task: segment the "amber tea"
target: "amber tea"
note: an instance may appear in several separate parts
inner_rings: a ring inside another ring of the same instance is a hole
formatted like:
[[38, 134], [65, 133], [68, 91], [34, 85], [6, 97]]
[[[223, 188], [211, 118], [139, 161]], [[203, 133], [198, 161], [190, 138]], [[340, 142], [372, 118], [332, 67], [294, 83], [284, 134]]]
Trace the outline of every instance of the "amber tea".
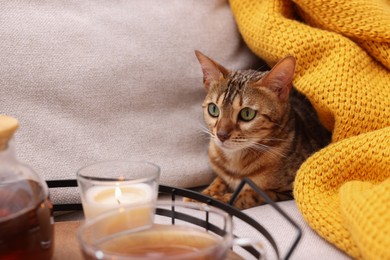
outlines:
[[[94, 245], [107, 255], [120, 255], [138, 259], [188, 259], [195, 260], [208, 259], [225, 259], [227, 252], [227, 245], [220, 243], [221, 238], [208, 233], [204, 230], [186, 227], [170, 225], [156, 225], [145, 230], [137, 232], [128, 232], [111, 238]], [[84, 251], [84, 256], [88, 259], [96, 259], [95, 255], [91, 255]]]
[[[128, 206], [108, 212], [85, 222], [78, 232], [78, 239], [85, 259], [168, 259], [173, 260], [178, 259], [183, 260], [226, 259], [232, 245], [233, 239], [231, 218], [226, 212], [211, 206], [201, 204], [170, 201], [169, 202], [159, 201], [156, 206], [156, 215], [147, 220], [140, 222], [137, 213], [142, 206]], [[212, 227], [211, 231], [206, 228]]]
[[53, 242], [54, 230], [52, 215], [52, 205], [48, 198], [43, 195], [44, 193], [40, 185], [34, 181], [19, 181], [0, 185], [0, 259], [50, 259], [53, 254], [54, 240]]

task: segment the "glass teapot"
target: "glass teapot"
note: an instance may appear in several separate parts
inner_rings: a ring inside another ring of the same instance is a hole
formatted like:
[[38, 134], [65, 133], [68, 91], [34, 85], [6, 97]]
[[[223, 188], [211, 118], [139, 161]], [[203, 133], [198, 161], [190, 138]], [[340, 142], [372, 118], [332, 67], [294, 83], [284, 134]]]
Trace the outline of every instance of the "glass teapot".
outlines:
[[15, 155], [13, 147], [13, 135], [18, 127], [18, 121], [11, 117], [0, 115], [0, 259], [51, 259], [53, 254], [54, 242], [54, 222], [52, 216], [52, 205], [49, 199], [48, 187], [32, 169], [26, 165], [19, 163]]

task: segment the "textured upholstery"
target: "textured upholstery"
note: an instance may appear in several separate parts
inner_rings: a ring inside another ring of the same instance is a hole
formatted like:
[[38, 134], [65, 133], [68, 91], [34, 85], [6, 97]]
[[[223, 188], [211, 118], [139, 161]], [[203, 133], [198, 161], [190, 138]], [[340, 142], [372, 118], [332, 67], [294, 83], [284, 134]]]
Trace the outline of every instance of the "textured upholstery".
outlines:
[[[258, 67], [258, 60], [242, 43], [227, 1], [133, 0], [112, 2], [92, 1], [8, 1], [2, 4], [0, 24], [0, 58], [0, 112], [20, 119], [20, 128], [15, 136], [17, 153], [20, 160], [30, 165], [45, 179], [60, 179], [75, 178], [77, 169], [96, 161], [114, 159], [145, 160], [161, 165], [161, 182], [168, 185], [192, 187], [207, 184], [213, 177], [207, 162], [207, 136], [201, 131], [203, 122], [201, 104], [205, 94], [202, 84], [202, 74], [193, 50], [198, 49], [217, 59], [232, 68]], [[53, 202], [60, 203], [78, 199], [77, 189], [62, 190], [52, 193]]]

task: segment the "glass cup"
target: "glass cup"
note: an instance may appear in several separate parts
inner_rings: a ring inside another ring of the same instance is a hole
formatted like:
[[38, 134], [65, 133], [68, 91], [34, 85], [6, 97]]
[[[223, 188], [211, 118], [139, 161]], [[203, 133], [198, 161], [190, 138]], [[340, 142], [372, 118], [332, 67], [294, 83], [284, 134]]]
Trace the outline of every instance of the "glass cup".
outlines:
[[81, 195], [81, 200], [85, 217], [87, 220], [107, 211], [129, 205], [135, 206], [142, 205], [147, 208], [143, 210], [143, 215], [147, 219], [153, 213], [154, 205], [157, 200], [160, 169], [157, 165], [148, 162], [136, 161], [115, 160], [100, 162], [86, 166], [80, 169], [77, 173], [77, 180]]
[[144, 206], [128, 206], [107, 212], [89, 220], [80, 227], [77, 234], [81, 250], [85, 259], [178, 259], [182, 260], [205, 259], [226, 259], [232, 245], [233, 238], [232, 231], [232, 221], [229, 214], [217, 208], [203, 204], [169, 201], [157, 201], [156, 206], [156, 214], [151, 216], [146, 220], [137, 213], [144, 210]]

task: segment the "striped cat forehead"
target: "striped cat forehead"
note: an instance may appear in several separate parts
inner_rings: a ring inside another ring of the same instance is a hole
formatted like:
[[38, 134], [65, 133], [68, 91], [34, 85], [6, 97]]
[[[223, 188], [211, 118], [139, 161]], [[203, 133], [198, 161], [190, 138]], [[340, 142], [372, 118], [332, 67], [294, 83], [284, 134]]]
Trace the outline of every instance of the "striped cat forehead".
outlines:
[[268, 72], [260, 72], [253, 70], [244, 70], [242, 71], [235, 71], [231, 72], [222, 84], [218, 86], [214, 89], [215, 93], [217, 96], [217, 101], [218, 103], [222, 101], [222, 104], [232, 104], [236, 97], [244, 95], [246, 88], [250, 85], [247, 83], [252, 83], [257, 81], [264, 77]]

